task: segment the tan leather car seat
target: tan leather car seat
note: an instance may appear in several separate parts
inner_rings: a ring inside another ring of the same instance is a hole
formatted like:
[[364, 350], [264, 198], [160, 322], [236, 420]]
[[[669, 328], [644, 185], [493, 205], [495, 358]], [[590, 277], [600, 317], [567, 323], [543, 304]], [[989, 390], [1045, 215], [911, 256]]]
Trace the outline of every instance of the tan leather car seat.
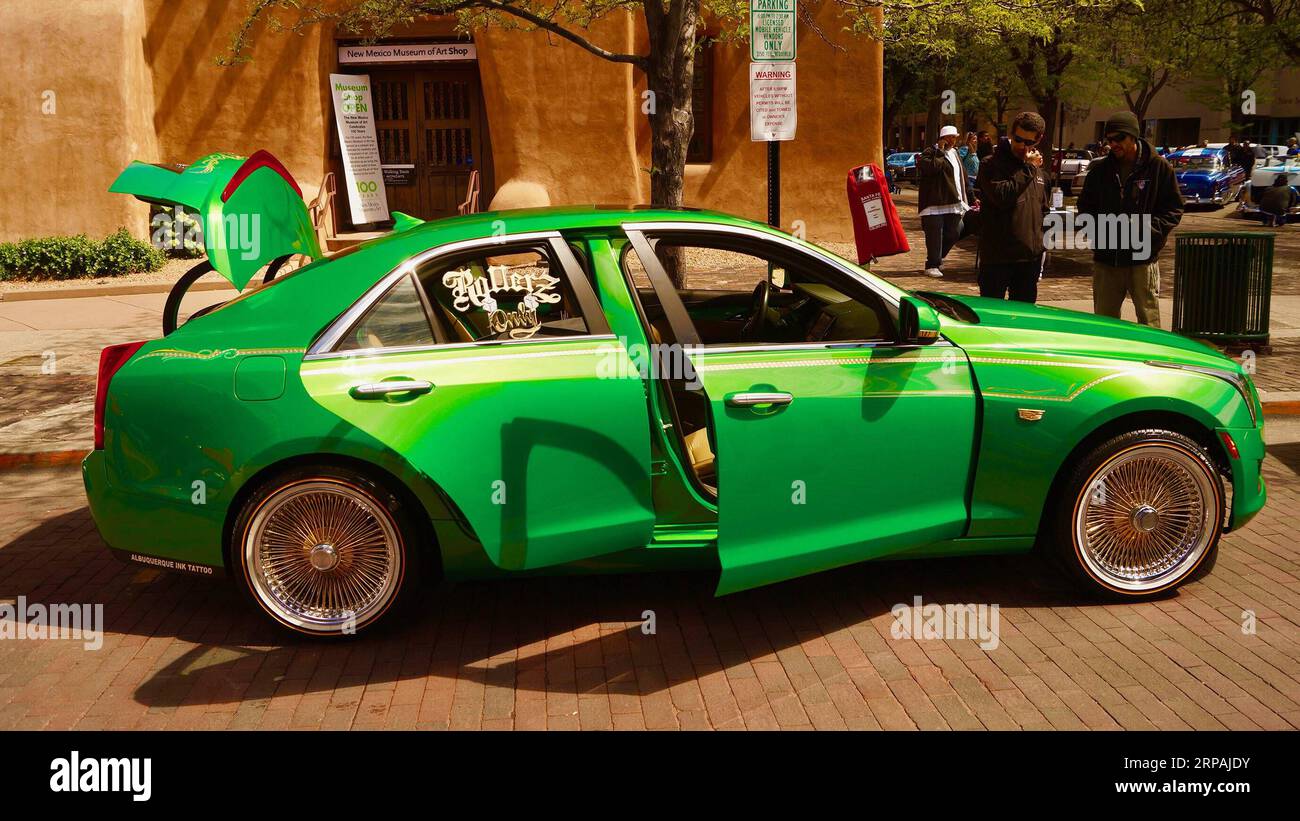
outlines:
[[688, 456], [697, 475], [703, 478], [711, 477], [715, 471], [715, 456], [709, 442], [707, 429], [702, 428], [687, 435], [684, 439]]

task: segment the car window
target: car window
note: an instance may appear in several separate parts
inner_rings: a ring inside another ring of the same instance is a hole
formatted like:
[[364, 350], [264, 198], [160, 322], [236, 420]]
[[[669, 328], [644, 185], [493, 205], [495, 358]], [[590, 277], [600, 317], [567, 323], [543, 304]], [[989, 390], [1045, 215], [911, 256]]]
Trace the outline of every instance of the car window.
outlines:
[[[886, 341], [894, 338], [894, 320], [883, 299], [846, 275], [801, 253], [758, 241], [736, 241], [716, 236], [662, 236], [651, 240], [656, 258], [668, 277], [679, 283], [676, 291], [703, 345], [720, 345], [855, 341]], [[670, 341], [671, 325], [656, 300], [644, 298], [649, 287], [635, 252], [624, 256], [624, 270], [642, 295], [653, 340]], [[771, 284], [766, 312], [761, 305], [762, 285], [770, 280]]]
[[1213, 170], [1217, 168], [1219, 164], [1218, 157], [1213, 155], [1187, 155], [1173, 158], [1173, 164], [1176, 170]]
[[366, 313], [345, 335], [336, 350], [349, 351], [410, 346], [433, 345], [435, 341], [428, 317], [414, 281], [409, 275], [398, 280]]
[[508, 246], [434, 261], [417, 272], [448, 339], [453, 342], [507, 341], [542, 337], [586, 335], [589, 331], [571, 287], [548, 244]]

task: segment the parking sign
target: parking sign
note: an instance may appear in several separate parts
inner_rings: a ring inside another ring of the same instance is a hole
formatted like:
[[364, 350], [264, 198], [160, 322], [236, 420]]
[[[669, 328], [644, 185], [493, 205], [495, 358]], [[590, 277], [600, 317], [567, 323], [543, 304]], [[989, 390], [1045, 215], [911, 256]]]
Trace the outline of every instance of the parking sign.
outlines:
[[750, 0], [751, 54], [751, 62], [787, 62], [796, 60], [795, 14], [795, 0]]

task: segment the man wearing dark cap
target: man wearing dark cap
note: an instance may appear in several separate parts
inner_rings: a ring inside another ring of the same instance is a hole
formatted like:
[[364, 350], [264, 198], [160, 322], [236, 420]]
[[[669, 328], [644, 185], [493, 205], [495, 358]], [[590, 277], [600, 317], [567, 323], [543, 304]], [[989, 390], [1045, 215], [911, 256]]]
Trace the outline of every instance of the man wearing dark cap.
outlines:
[[1130, 111], [1117, 112], [1105, 123], [1104, 138], [1111, 151], [1091, 165], [1077, 203], [1078, 213], [1093, 217], [1094, 309], [1097, 314], [1119, 317], [1125, 296], [1132, 298], [1139, 323], [1160, 327], [1159, 291], [1160, 275], [1157, 257], [1172, 229], [1182, 220], [1183, 201], [1173, 169], [1142, 136], [1138, 120]]

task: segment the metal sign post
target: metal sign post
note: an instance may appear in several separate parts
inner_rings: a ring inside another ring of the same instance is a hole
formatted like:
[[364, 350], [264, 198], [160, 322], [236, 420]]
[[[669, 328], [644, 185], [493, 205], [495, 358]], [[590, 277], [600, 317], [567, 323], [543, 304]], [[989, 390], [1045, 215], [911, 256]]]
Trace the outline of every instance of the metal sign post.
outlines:
[[771, 227], [780, 228], [780, 142], [773, 140], [767, 142], [767, 222]]
[[794, 139], [796, 120], [795, 79], [794, 62], [797, 48], [795, 18], [797, 0], [749, 0], [751, 43], [750, 89], [751, 140], [767, 142], [767, 223], [773, 227], [780, 228], [780, 141]]

